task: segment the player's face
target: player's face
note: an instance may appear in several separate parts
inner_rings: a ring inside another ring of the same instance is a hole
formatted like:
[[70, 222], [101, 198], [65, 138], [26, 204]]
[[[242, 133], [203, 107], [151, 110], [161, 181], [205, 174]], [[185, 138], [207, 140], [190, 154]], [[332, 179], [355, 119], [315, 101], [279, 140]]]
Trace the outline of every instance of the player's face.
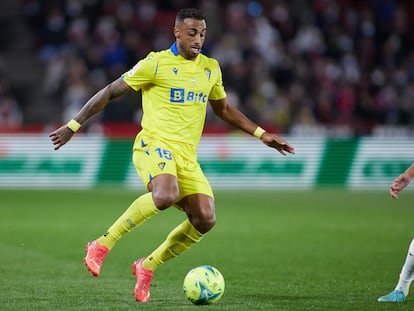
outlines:
[[204, 42], [206, 33], [206, 24], [205, 20], [199, 20], [190, 18], [186, 18], [181, 24], [177, 25], [174, 29], [174, 34], [176, 38], [177, 45], [180, 55], [187, 59], [193, 60], [197, 57], [200, 52]]

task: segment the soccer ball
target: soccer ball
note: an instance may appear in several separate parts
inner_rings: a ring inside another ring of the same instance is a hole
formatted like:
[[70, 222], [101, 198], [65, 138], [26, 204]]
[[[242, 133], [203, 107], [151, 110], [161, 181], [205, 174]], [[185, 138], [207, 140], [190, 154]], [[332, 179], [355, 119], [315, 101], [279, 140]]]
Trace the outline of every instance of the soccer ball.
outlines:
[[219, 270], [212, 266], [208, 265], [203, 265], [194, 268], [189, 271], [185, 277], [183, 287], [184, 293], [187, 298], [193, 303], [197, 305], [213, 304], [220, 300], [224, 293], [225, 287], [225, 282], [223, 277]]

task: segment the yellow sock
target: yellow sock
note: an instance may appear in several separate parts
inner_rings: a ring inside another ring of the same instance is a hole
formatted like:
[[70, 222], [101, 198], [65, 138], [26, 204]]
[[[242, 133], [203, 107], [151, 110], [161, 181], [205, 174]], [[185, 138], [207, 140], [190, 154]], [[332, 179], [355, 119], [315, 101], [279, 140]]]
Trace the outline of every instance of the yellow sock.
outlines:
[[151, 193], [146, 193], [134, 201], [129, 207], [116, 221], [108, 230], [105, 234], [98, 238], [99, 244], [107, 246], [109, 250], [113, 248], [115, 244], [121, 237], [153, 216], [159, 212], [154, 203]]
[[148, 269], [153, 271], [157, 269], [160, 265], [184, 252], [193, 244], [198, 242], [202, 239], [203, 235], [198, 230], [187, 220], [182, 223], [172, 230], [165, 241], [142, 262], [143, 269]]

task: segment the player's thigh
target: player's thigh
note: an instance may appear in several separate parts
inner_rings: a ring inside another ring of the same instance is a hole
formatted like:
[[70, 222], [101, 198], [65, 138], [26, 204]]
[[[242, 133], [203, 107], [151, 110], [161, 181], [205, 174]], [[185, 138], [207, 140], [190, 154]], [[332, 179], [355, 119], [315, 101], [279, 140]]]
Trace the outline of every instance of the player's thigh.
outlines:
[[158, 209], [164, 209], [169, 207], [173, 205], [177, 202], [179, 196], [179, 192], [178, 181], [175, 175], [167, 174], [159, 174], [150, 181], [148, 185], [148, 190], [152, 192], [154, 202]]
[[165, 144], [161, 141], [152, 137], [139, 134], [134, 144], [133, 161], [135, 167], [138, 174], [147, 187], [152, 179], [159, 175], [165, 174], [174, 175], [177, 179], [177, 169], [173, 151]]
[[196, 160], [196, 156], [192, 157], [188, 157], [184, 159], [180, 157], [177, 158], [177, 176], [179, 181], [180, 193], [180, 200], [188, 196], [195, 194], [203, 194], [208, 196], [214, 199], [213, 191], [210, 184], [208, 180], [204, 174], [199, 164]]

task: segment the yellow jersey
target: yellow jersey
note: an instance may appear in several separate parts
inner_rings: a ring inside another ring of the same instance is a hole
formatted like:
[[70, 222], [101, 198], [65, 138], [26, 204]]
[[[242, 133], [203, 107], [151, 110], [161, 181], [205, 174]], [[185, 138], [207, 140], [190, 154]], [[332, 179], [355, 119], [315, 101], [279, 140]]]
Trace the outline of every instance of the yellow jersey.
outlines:
[[142, 91], [142, 103], [143, 115], [141, 123], [143, 129], [158, 136], [162, 139], [175, 141], [190, 144], [196, 147], [201, 137], [205, 121], [208, 100], [218, 100], [227, 97], [223, 86], [221, 70], [217, 61], [202, 54], [198, 55], [194, 61], [185, 59], [179, 53], [175, 42], [169, 49], [158, 52], [150, 52], [146, 58], [142, 59], [130, 70], [122, 75], [125, 82], [133, 89]]

